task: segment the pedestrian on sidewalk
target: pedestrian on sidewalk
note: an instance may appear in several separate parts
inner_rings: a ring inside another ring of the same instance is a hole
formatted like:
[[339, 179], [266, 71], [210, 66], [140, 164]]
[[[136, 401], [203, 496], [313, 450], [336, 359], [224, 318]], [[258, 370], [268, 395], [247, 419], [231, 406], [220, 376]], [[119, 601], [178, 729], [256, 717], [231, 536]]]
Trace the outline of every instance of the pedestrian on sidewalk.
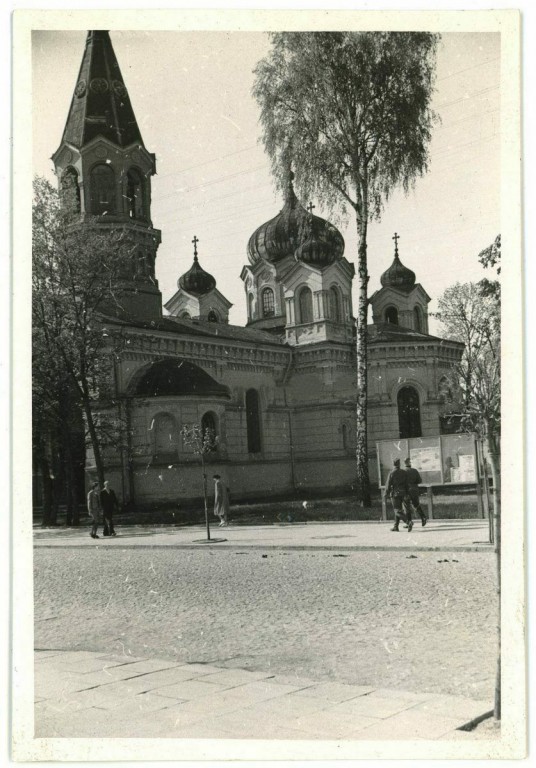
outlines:
[[99, 482], [94, 482], [88, 494], [87, 499], [88, 514], [92, 519], [92, 526], [90, 536], [95, 539], [101, 538], [97, 534], [98, 527], [102, 510], [99, 489]]
[[100, 494], [101, 506], [102, 508], [104, 521], [103, 536], [116, 536], [113, 524], [113, 511], [119, 509], [118, 501], [114, 490], [110, 487], [110, 483], [106, 480], [104, 483], [104, 487]]
[[399, 524], [401, 519], [408, 524], [408, 533], [412, 530], [413, 525], [412, 521], [403, 510], [403, 502], [409, 491], [407, 473], [400, 468], [400, 459], [394, 459], [394, 467], [391, 471], [387, 480], [385, 494], [390, 497], [393, 507], [395, 520], [394, 525], [391, 531], [399, 532]]
[[408, 482], [408, 495], [406, 496], [404, 506], [409, 520], [411, 520], [412, 514], [412, 510], [416, 512], [419, 516], [423, 527], [426, 525], [427, 517], [420, 504], [420, 491], [419, 486], [423, 481], [417, 469], [411, 466], [411, 460], [409, 457], [405, 459], [405, 470]]
[[214, 514], [220, 518], [219, 527], [228, 526], [229, 502], [229, 490], [222, 480], [220, 474], [214, 474], [213, 478], [215, 482], [215, 491]]

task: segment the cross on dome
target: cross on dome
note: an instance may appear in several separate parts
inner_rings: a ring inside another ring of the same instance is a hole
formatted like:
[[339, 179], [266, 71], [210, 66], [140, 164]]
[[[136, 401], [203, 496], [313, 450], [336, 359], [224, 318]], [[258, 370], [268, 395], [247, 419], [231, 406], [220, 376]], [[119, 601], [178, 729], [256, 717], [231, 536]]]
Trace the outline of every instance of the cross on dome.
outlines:
[[313, 211], [316, 207], [311, 201], [307, 207], [307, 211], [308, 210], [311, 215]]
[[197, 244], [199, 241], [199, 240], [195, 234], [192, 242], [194, 246], [194, 259], [197, 259], [198, 252], [197, 251]]
[[395, 241], [395, 255], [398, 255], [398, 241], [400, 238], [396, 231], [392, 239]]

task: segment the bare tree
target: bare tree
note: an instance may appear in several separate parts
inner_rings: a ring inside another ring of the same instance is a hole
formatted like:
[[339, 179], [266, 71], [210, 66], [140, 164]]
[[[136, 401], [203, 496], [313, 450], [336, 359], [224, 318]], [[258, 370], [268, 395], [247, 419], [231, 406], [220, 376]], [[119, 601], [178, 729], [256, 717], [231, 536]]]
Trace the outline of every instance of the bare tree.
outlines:
[[113, 368], [109, 352], [108, 334], [103, 323], [103, 313], [120, 300], [120, 286], [131, 262], [131, 247], [121, 228], [102, 228], [102, 222], [87, 216], [82, 220], [68, 188], [63, 188], [61, 198], [49, 182], [38, 177], [34, 181], [33, 225], [33, 283], [32, 308], [34, 364], [33, 369], [35, 413], [50, 421], [50, 418], [63, 419], [59, 390], [67, 391], [83, 412], [99, 481], [105, 482], [100, 433], [108, 430], [110, 424], [99, 417], [104, 393], [110, 391], [113, 378]]
[[198, 424], [183, 425], [180, 433], [185, 446], [190, 448], [194, 454], [199, 457], [201, 465], [203, 484], [203, 490], [204, 506], [207, 540], [210, 540], [210, 529], [208, 509], [207, 474], [206, 473], [206, 458], [209, 454], [213, 453], [217, 445], [218, 439], [213, 429], [208, 427], [203, 428]]
[[396, 186], [409, 191], [416, 177], [425, 173], [428, 165], [428, 146], [435, 117], [430, 105], [433, 87], [438, 36], [430, 33], [362, 32], [312, 33], [273, 33], [271, 51], [257, 66], [253, 92], [260, 106], [264, 146], [271, 160], [273, 172], [281, 188], [286, 184], [290, 164], [294, 166], [298, 188], [304, 197], [315, 196], [331, 211], [337, 210], [344, 217], [350, 208], [355, 216], [358, 239], [357, 268], [359, 294], [357, 320], [357, 493], [362, 506], [370, 506], [367, 435], [367, 323], [368, 301], [367, 230], [370, 221], [380, 217], [385, 202]]

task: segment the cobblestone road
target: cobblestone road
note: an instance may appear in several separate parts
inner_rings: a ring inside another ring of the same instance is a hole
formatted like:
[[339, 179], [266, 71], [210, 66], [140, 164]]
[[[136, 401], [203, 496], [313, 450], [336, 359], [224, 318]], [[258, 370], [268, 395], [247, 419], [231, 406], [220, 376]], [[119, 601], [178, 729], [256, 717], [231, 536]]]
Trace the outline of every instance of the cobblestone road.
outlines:
[[357, 552], [352, 553], [256, 551], [121, 550], [91, 549], [35, 550], [35, 647], [42, 649], [84, 649], [214, 664], [353, 684], [452, 694], [480, 699], [492, 698], [494, 684], [496, 609], [494, 558], [490, 553], [449, 553]]

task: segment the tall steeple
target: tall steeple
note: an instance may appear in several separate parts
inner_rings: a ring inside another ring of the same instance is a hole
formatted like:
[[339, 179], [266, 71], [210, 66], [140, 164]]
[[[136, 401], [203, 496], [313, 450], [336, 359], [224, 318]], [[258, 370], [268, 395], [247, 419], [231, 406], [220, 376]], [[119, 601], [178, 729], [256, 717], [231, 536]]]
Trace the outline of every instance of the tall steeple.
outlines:
[[60, 146], [52, 157], [61, 189], [71, 194], [74, 187], [81, 216], [81, 227], [86, 217], [98, 217], [105, 228], [120, 227], [128, 238], [132, 254], [131, 267], [121, 286], [121, 299], [113, 308], [114, 313], [131, 320], [154, 320], [162, 317], [162, 300], [155, 274], [155, 260], [161, 237], [160, 231], [152, 227], [151, 216], [151, 176], [156, 173], [155, 156], [145, 148], [108, 31], [95, 30], [88, 33], [79, 73]]
[[99, 135], [120, 146], [125, 147], [135, 142], [144, 145], [108, 31], [104, 30], [88, 31], [85, 49], [62, 140], [80, 148]]

